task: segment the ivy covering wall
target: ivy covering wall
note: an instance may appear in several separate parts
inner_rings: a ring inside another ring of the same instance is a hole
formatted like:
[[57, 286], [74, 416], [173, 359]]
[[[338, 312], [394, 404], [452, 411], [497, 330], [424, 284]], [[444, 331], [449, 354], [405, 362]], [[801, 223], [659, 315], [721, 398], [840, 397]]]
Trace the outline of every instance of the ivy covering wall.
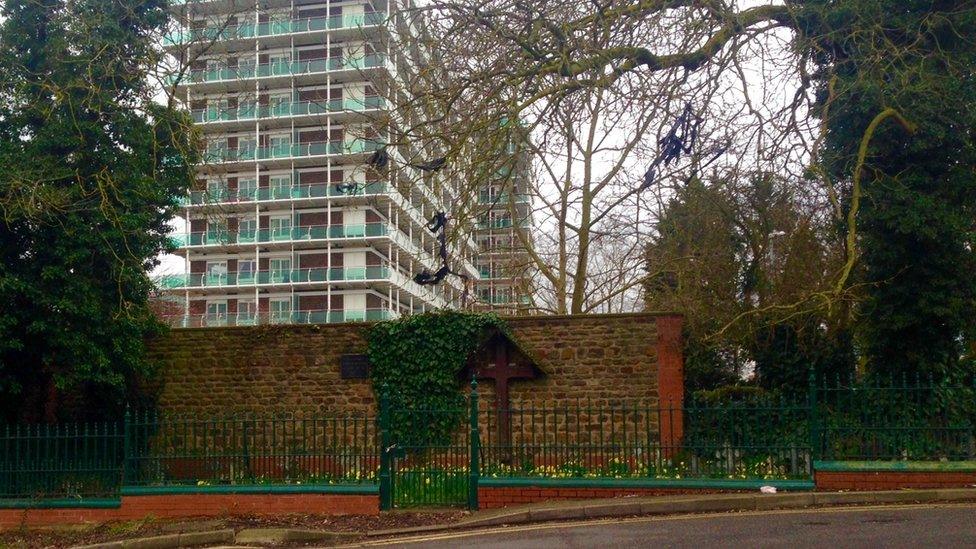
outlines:
[[[493, 313], [470, 313], [454, 311], [437, 311], [379, 323], [368, 331], [368, 354], [372, 369], [372, 384], [378, 400], [386, 396], [392, 411], [390, 427], [394, 440], [405, 446], [422, 446], [427, 443], [448, 440], [466, 410], [461, 375], [470, 355], [476, 352], [490, 334], [497, 330], [509, 333], [506, 323]], [[424, 428], [418, 428], [417, 421], [424, 422]]]

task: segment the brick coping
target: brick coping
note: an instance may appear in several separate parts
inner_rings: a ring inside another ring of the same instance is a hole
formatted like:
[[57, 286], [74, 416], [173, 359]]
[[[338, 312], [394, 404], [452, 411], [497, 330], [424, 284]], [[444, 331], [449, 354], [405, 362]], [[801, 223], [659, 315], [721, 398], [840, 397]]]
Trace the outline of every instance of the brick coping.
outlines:
[[814, 470], [820, 472], [903, 472], [934, 473], [944, 472], [948, 473], [971, 472], [976, 472], [976, 461], [966, 460], [968, 461], [814, 461]]
[[643, 488], [662, 489], [709, 489], [732, 490], [756, 490], [763, 486], [771, 486], [784, 490], [813, 490], [815, 486], [813, 480], [737, 479], [604, 479], [511, 477], [505, 478], [492, 477], [479, 479], [479, 488], [503, 488], [526, 487], [551, 488], [620, 489], [639, 489]]
[[120, 493], [124, 496], [200, 494], [227, 494], [231, 495], [262, 494], [339, 494], [374, 495], [379, 493], [378, 484], [344, 484], [272, 485], [187, 485], [165, 486], [123, 486]]

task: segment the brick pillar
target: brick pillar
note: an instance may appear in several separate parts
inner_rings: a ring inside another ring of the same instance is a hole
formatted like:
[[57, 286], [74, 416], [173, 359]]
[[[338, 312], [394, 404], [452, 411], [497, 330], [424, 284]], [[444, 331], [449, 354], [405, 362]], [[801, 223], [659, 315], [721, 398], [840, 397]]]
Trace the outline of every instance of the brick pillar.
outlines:
[[658, 396], [660, 409], [659, 422], [659, 433], [661, 446], [667, 456], [680, 449], [683, 438], [683, 400], [684, 392], [682, 324], [684, 318], [679, 315], [659, 316], [656, 321], [657, 337]]

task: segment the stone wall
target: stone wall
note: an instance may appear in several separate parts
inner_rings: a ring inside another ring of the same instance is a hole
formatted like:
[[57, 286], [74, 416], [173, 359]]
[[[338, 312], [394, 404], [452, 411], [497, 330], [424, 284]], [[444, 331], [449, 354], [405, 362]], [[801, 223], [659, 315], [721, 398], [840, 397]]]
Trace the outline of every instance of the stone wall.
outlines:
[[[149, 344], [151, 356], [161, 364], [163, 376], [155, 390], [161, 410], [172, 412], [211, 414], [237, 410], [343, 414], [376, 413], [371, 381], [340, 378], [340, 355], [366, 352], [365, 333], [370, 324], [346, 324], [176, 329]], [[518, 317], [507, 319], [516, 338], [539, 362], [546, 375], [540, 379], [511, 382], [511, 403], [520, 406], [556, 406], [579, 402], [608, 403], [632, 398], [652, 403], [665, 399], [680, 404], [682, 396], [681, 318], [675, 314], [643, 314]], [[483, 404], [493, 403], [495, 389], [489, 381], [478, 386]]]

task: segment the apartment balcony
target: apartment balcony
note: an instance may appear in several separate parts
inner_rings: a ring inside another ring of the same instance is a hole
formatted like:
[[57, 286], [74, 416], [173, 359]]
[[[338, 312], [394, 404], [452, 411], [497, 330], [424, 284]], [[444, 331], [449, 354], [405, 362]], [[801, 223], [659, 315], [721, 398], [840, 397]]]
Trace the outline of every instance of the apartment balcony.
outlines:
[[519, 306], [527, 306], [531, 304], [531, 299], [527, 296], [521, 296], [516, 299], [514, 296], [498, 295], [487, 296], [481, 295], [477, 297], [480, 302], [497, 306], [510, 306], [514, 307]]
[[[492, 194], [485, 192], [479, 193], [479, 204], [487, 205], [492, 204], [500, 206], [504, 206], [513, 203], [513, 196], [509, 193]], [[529, 195], [521, 193], [516, 193], [514, 196], [514, 204], [526, 204], [531, 202]]]
[[224, 131], [244, 128], [252, 128], [255, 121], [263, 122], [263, 128], [289, 127], [292, 121], [313, 116], [328, 116], [336, 123], [375, 111], [380, 111], [386, 108], [386, 101], [380, 97], [365, 97], [367, 98], [324, 101], [300, 101], [284, 103], [272, 106], [250, 106], [224, 109], [216, 108], [197, 109], [190, 112], [194, 122], [208, 128], [219, 128]]
[[225, 190], [193, 191], [187, 196], [180, 198], [181, 205], [185, 207], [196, 206], [211, 206], [252, 205], [257, 202], [281, 202], [382, 195], [390, 192], [389, 186], [382, 182], [372, 182], [364, 184], [350, 184], [346, 186], [333, 183], [309, 184], [296, 184], [289, 186], [264, 187], [233, 191]]
[[170, 240], [176, 248], [217, 247], [277, 243], [299, 243], [313, 241], [352, 239], [386, 238], [392, 231], [388, 223], [378, 222], [376, 223], [340, 225], [299, 226], [276, 229], [242, 230], [234, 232], [226, 230], [211, 230], [200, 232], [194, 232], [171, 236]]
[[347, 141], [338, 141], [295, 143], [261, 147], [237, 148], [212, 147], [203, 153], [203, 162], [212, 165], [218, 165], [260, 161], [270, 165], [276, 162], [284, 163], [309, 164], [326, 157], [370, 153], [383, 147], [376, 142], [359, 139]]
[[164, 290], [180, 290], [206, 288], [211, 289], [223, 289], [301, 284], [350, 282], [372, 282], [389, 280], [391, 271], [388, 266], [372, 266], [370, 267], [346, 267], [264, 270], [241, 272], [230, 272], [221, 274], [203, 273], [195, 273], [176, 275], [166, 275], [160, 278], [159, 283]]
[[172, 33], [164, 37], [164, 46], [183, 46], [198, 42], [217, 44], [250, 39], [279, 37], [300, 39], [297, 35], [327, 31], [356, 30], [379, 26], [386, 21], [386, 14], [381, 12], [364, 14], [342, 15], [327, 17], [299, 18], [289, 20], [233, 25], [215, 25], [200, 29], [183, 30]]
[[340, 310], [336, 311], [318, 310], [274, 311], [251, 313], [205, 314], [193, 315], [164, 315], [161, 319], [172, 327], [180, 328], [205, 327], [246, 326], [284, 324], [314, 324], [356, 322], [371, 322], [388, 320], [398, 316], [395, 312], [385, 309], [366, 309], [362, 310]]
[[361, 285], [377, 288], [384, 284], [401, 289], [414, 296], [435, 306], [442, 307], [447, 305], [443, 298], [430, 288], [419, 285], [399, 269], [388, 264], [383, 266], [288, 269], [276, 269], [241, 272], [215, 273], [196, 273], [162, 276], [156, 281], [161, 288], [168, 291], [187, 291], [197, 293], [206, 293], [218, 290], [238, 290], [252, 288], [258, 288], [268, 290], [286, 290], [296, 287], [306, 287], [326, 284]]
[[489, 230], [515, 228], [530, 228], [531, 225], [528, 219], [516, 223], [510, 219], [505, 218], [501, 219], [497, 219], [484, 221], [480, 221], [475, 224], [476, 229], [483, 230]]
[[[387, 65], [386, 55], [377, 53], [358, 57], [318, 59], [258, 64], [241, 67], [193, 70], [183, 76], [180, 85], [187, 84], [204, 91], [220, 91], [227, 83], [260, 79], [269, 86], [275, 85], [274, 79], [279, 79], [281, 85], [290, 83], [294, 77], [296, 85], [321, 83], [321, 79], [313, 78], [328, 73], [337, 73], [348, 72], [350, 77], [359, 74], [362, 70], [383, 67]], [[169, 77], [168, 84], [176, 83], [177, 74]], [[341, 79], [337, 76], [332, 80], [336, 81]], [[217, 86], [206, 86], [213, 83]]]

